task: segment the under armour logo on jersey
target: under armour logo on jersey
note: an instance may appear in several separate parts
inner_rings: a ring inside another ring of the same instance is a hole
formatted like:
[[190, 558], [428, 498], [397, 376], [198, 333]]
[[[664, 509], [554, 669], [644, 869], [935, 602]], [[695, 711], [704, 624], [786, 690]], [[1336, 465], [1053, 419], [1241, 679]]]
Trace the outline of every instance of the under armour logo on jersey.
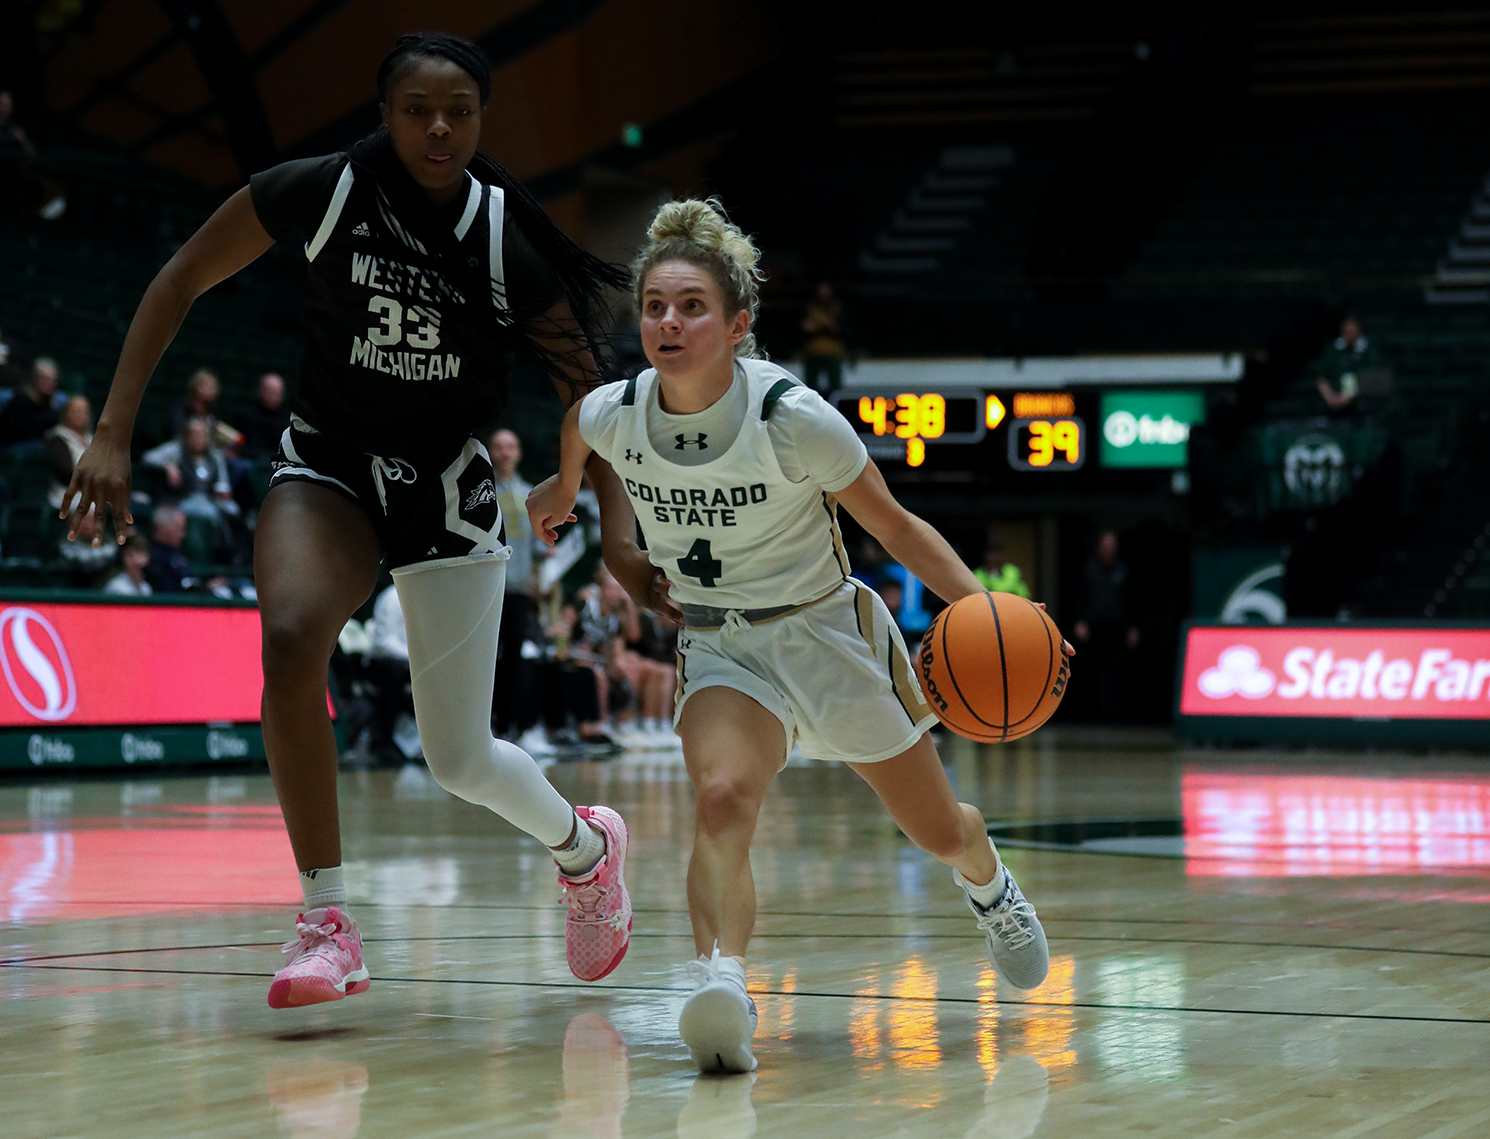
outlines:
[[497, 498], [494, 482], [487, 480], [477, 486], [467, 498], [464, 509], [468, 512], [481, 505], [496, 502]]
[[675, 450], [685, 450], [688, 446], [695, 446], [700, 450], [708, 449], [706, 441], [707, 437], [707, 433], [699, 433], [694, 439], [690, 440], [683, 434], [676, 435]]
[[640, 465], [642, 462], [642, 454], [634, 451], [628, 448], [625, 452], [623, 461], [630, 462]]
[[357, 236], [370, 236], [372, 231], [365, 220], [352, 229], [352, 235]]

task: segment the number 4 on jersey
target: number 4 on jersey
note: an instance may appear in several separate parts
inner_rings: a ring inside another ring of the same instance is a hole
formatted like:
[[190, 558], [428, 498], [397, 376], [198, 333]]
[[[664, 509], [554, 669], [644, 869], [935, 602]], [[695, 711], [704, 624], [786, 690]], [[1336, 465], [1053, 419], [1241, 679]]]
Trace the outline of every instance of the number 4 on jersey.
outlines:
[[722, 563], [713, 558], [709, 540], [697, 539], [693, 543], [685, 557], [678, 559], [678, 567], [681, 573], [687, 576], [698, 578], [702, 587], [714, 587], [722, 573]]

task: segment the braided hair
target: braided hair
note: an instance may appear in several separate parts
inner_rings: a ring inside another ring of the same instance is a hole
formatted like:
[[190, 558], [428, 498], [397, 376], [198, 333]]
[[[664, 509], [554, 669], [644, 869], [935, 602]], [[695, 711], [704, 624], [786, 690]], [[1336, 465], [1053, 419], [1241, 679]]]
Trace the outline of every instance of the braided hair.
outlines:
[[[627, 287], [627, 272], [583, 251], [553, 223], [537, 200], [508, 170], [478, 149], [467, 168], [473, 178], [503, 190], [505, 208], [531, 246], [555, 274], [580, 331], [582, 347], [566, 351], [552, 346], [563, 337], [564, 330], [539, 328], [529, 319], [526, 329], [517, 328], [508, 314], [488, 305], [483, 323], [494, 337], [521, 354], [536, 359], [545, 372], [578, 395], [598, 381], [603, 337], [600, 327], [608, 315], [604, 289]], [[462, 292], [473, 299], [489, 295], [489, 288], [447, 229], [421, 222], [431, 215], [428, 200], [398, 158], [386, 129], [381, 127], [348, 150], [352, 162], [373, 175], [399, 221], [419, 237], [438, 268], [463, 287]], [[401, 35], [377, 67], [376, 82], [380, 102], [387, 103], [391, 88], [425, 60], [440, 59], [455, 64], [476, 83], [482, 108], [488, 104], [492, 90], [490, 64], [479, 45], [444, 33], [416, 33]], [[582, 359], [587, 348], [591, 362]]]

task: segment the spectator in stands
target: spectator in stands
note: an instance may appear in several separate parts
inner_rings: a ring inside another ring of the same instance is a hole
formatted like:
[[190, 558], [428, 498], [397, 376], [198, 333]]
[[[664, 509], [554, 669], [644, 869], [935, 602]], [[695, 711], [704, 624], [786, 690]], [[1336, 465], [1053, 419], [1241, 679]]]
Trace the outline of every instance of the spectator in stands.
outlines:
[[79, 395], [70, 397], [64, 405], [59, 422], [43, 434], [43, 449], [51, 466], [54, 480], [48, 496], [49, 503], [58, 510], [62, 507], [64, 493], [79, 459], [91, 441], [93, 432], [90, 403], [87, 398]]
[[1361, 410], [1362, 384], [1363, 378], [1369, 387], [1374, 379], [1386, 372], [1386, 362], [1380, 353], [1363, 334], [1358, 318], [1348, 314], [1342, 322], [1339, 337], [1326, 348], [1315, 364], [1316, 388], [1331, 415], [1357, 414]]
[[240, 409], [235, 415], [243, 440], [238, 453], [245, 459], [257, 462], [272, 459], [277, 452], [283, 433], [290, 425], [290, 412], [284, 402], [285, 386], [283, 378], [276, 373], [267, 373], [260, 377], [255, 402]]
[[1127, 690], [1126, 675], [1130, 655], [1140, 642], [1140, 631], [1133, 617], [1129, 569], [1120, 555], [1118, 535], [1108, 529], [1100, 534], [1093, 555], [1085, 565], [1073, 636], [1085, 662], [1080, 674], [1083, 682], [1075, 682], [1081, 710], [1087, 717], [1110, 723], [1125, 718]]
[[630, 733], [623, 736], [623, 744], [644, 749], [681, 749], [681, 743], [672, 726], [676, 685], [676, 629], [668, 627], [649, 610], [637, 609], [638, 636], [627, 638], [618, 658], [618, 665], [636, 696], [637, 713]]
[[139, 535], [132, 535], [121, 549], [121, 570], [104, 585], [103, 590], [106, 594], [125, 596], [150, 596], [152, 588], [146, 577], [152, 558], [151, 544]]
[[0, 89], [0, 204], [11, 205], [51, 221], [61, 217], [66, 207], [66, 199], [59, 184], [44, 174], [36, 165], [37, 151], [26, 132], [14, 118], [14, 101], [11, 91]]
[[187, 533], [187, 519], [185, 513], [176, 506], [165, 504], [156, 507], [153, 515], [149, 565], [146, 572], [146, 579], [156, 593], [176, 593], [183, 592], [195, 585], [192, 568], [182, 549]]
[[[538, 727], [524, 734], [522, 746], [532, 754], [547, 757], [558, 751], [605, 753], [614, 749], [614, 741], [604, 733], [604, 711], [600, 696], [596, 665], [601, 661], [582, 639], [580, 613], [573, 604], [560, 607], [557, 619], [545, 630], [550, 647], [543, 664], [541, 690], [546, 734]], [[529, 750], [529, 741], [539, 748], [536, 752]]]
[[221, 422], [216, 415], [215, 406], [220, 394], [220, 383], [217, 376], [208, 369], [202, 368], [194, 372], [188, 380], [184, 397], [171, 411], [171, 425], [174, 438], [184, 436], [187, 421], [194, 418], [203, 420], [207, 427], [209, 441], [214, 448], [227, 448], [239, 446], [244, 438], [236, 429]]
[[498, 429], [488, 439], [488, 454], [493, 467], [496, 497], [501, 508], [507, 542], [512, 552], [506, 566], [505, 591], [499, 635], [493, 706], [493, 729], [497, 735], [510, 739], [518, 738], [537, 723], [538, 711], [535, 699], [535, 668], [533, 662], [523, 656], [523, 643], [532, 641], [537, 622], [537, 558], [549, 548], [534, 537], [527, 517], [526, 498], [532, 487], [517, 473], [523, 450], [517, 435], [509, 429]]
[[187, 515], [223, 522], [237, 511], [237, 504], [233, 502], [227, 465], [223, 453], [211, 445], [208, 420], [194, 417], [186, 421], [181, 436], [146, 452], [142, 459], [143, 465], [162, 471], [166, 489], [165, 495]]
[[40, 357], [33, 363], [27, 383], [0, 410], [0, 446], [39, 445], [43, 436], [57, 421], [54, 397], [57, 393], [59, 373], [56, 361], [49, 357]]
[[1010, 593], [1026, 598], [1030, 597], [1030, 589], [1023, 579], [1020, 568], [1005, 556], [1001, 541], [995, 537], [990, 537], [985, 546], [982, 565], [975, 569], [974, 573], [984, 588], [990, 591]]
[[[928, 607], [929, 596], [923, 583], [905, 567], [891, 560], [882, 567], [880, 591], [881, 596], [905, 639], [912, 645], [919, 641], [931, 624], [934, 614]], [[892, 605], [891, 598], [898, 589], [898, 603]]]
[[843, 307], [830, 282], [819, 282], [803, 316], [802, 327], [808, 338], [804, 346], [803, 379], [808, 386], [825, 396], [840, 387], [846, 348], [843, 330]]
[[860, 545], [858, 555], [854, 560], [854, 568], [852, 576], [878, 592], [880, 588], [887, 556], [883, 548], [874, 538], [866, 536]]

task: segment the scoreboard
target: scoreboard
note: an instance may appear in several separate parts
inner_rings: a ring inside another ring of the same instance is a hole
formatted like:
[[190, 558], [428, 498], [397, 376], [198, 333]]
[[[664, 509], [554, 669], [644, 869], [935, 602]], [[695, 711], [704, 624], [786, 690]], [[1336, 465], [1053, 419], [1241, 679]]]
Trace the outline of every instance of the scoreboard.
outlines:
[[1072, 472], [1086, 465], [1089, 442], [1086, 421], [1079, 413], [1078, 397], [1069, 391], [997, 392], [974, 388], [942, 388], [932, 391], [908, 391], [901, 388], [855, 387], [840, 390], [833, 395], [836, 407], [864, 439], [868, 451], [889, 477], [965, 473], [968, 478], [995, 473], [994, 468], [1022, 472]]

